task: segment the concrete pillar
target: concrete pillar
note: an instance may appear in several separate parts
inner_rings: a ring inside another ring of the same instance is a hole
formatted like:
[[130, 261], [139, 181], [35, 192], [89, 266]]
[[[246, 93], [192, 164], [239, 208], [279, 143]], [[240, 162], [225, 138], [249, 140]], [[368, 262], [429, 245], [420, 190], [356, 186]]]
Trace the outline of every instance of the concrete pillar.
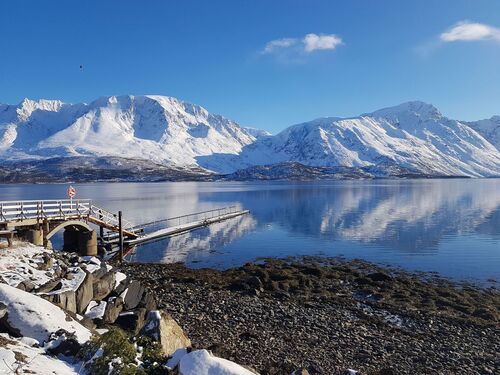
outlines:
[[27, 232], [27, 236], [28, 242], [38, 246], [42, 246], [44, 245], [43, 240], [43, 234], [42, 230], [38, 229], [31, 229]]
[[80, 255], [87, 256], [97, 256], [97, 232], [93, 231], [84, 231], [78, 232], [78, 248]]
[[64, 241], [63, 250], [71, 252], [79, 250], [78, 249], [78, 231], [74, 229], [70, 228], [66, 228], [63, 235]]

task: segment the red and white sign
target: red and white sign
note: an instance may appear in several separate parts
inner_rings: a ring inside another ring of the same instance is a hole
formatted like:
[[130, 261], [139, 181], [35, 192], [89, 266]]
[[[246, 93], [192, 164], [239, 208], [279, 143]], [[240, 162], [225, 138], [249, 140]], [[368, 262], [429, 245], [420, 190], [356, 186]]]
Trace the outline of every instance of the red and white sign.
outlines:
[[76, 189], [72, 186], [70, 185], [67, 190], [67, 194], [70, 199], [73, 199], [76, 195]]

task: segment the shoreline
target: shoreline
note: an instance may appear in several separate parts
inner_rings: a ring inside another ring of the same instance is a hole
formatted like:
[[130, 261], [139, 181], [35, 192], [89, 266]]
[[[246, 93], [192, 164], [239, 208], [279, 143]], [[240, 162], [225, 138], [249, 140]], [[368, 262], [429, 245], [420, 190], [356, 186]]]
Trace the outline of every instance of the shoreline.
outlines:
[[288, 374], [300, 368], [307, 369], [310, 374], [342, 374], [350, 367], [364, 374], [488, 374], [500, 370], [496, 355], [500, 350], [500, 293], [495, 286], [485, 287], [452, 281], [432, 273], [413, 273], [357, 260], [330, 258], [303, 257], [284, 259], [271, 259], [221, 271], [210, 269], [193, 269], [180, 264], [153, 264], [125, 263], [120, 268], [127, 275], [141, 281], [152, 290], [160, 307], [168, 310], [188, 334], [194, 346], [208, 348], [218, 355], [255, 369], [262, 374]]

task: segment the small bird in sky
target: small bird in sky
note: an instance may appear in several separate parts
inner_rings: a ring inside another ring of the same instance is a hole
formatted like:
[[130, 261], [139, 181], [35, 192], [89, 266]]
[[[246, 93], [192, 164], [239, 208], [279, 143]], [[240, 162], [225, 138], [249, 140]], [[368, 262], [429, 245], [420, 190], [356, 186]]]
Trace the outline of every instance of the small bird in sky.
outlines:
[[80, 65], [80, 70], [83, 70], [83, 65]]

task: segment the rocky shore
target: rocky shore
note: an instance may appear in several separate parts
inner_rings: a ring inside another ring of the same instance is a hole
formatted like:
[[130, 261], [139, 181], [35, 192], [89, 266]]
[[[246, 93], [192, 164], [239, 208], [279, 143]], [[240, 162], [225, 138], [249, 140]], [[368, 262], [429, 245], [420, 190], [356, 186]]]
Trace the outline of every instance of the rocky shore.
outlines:
[[202, 269], [190, 269], [180, 264], [163, 265], [155, 264], [124, 264], [119, 270], [132, 278], [141, 281], [151, 289], [160, 308], [166, 309], [183, 328], [195, 348], [208, 348], [215, 354], [244, 365], [262, 374], [344, 374], [348, 373], [375, 374], [500, 374], [500, 293], [496, 287], [480, 288], [465, 284], [457, 284], [430, 274], [411, 274], [398, 270], [379, 267], [365, 262], [330, 259], [300, 258], [302, 259], [268, 260], [225, 271]]

